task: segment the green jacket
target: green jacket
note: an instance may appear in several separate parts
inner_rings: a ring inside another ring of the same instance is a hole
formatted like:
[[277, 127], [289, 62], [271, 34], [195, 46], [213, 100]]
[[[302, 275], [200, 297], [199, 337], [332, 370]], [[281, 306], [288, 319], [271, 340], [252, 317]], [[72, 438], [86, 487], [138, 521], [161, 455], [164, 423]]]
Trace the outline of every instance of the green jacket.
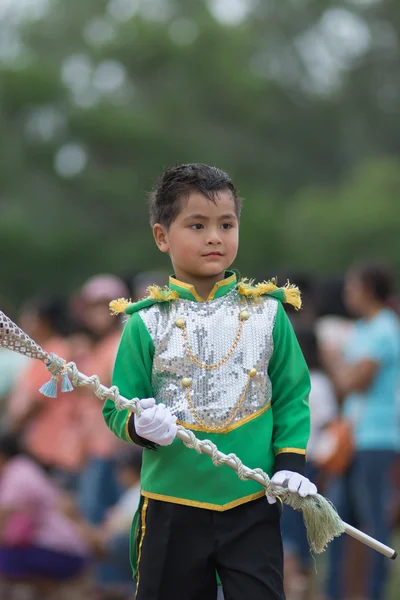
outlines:
[[[278, 303], [273, 326], [273, 351], [268, 364], [268, 374], [272, 387], [271, 407], [226, 433], [203, 431], [196, 427], [192, 427], [200, 439], [211, 439], [226, 455], [234, 451], [249, 468], [260, 467], [270, 474], [283, 469], [304, 472], [305, 451], [309, 435], [309, 416], [308, 397], [310, 386], [308, 370], [291, 325], [279, 300], [274, 300]], [[262, 495], [263, 488], [254, 481], [240, 481], [234, 471], [228, 467], [218, 469], [212, 465], [210, 458], [187, 449], [178, 438], [169, 447], [159, 447], [138, 437], [134, 428], [134, 418], [127, 410], [118, 412], [111, 400], [107, 400], [103, 409], [104, 418], [109, 428], [119, 437], [126, 441], [144, 446], [142, 477], [142, 492], [144, 496], [185, 504], [218, 510], [225, 510]], [[154, 342], [143, 321], [142, 314], [156, 304], [156, 311], [161, 306], [168, 311], [171, 305], [184, 299], [196, 302], [202, 300], [191, 287], [171, 278], [170, 286], [171, 294], [163, 290], [153, 292], [153, 296], [139, 303], [130, 305], [124, 310], [130, 316], [124, 328], [113, 374], [113, 385], [118, 386], [121, 394], [128, 398], [144, 398], [153, 396], [152, 378], [153, 359], [155, 351]], [[285, 299], [285, 288], [276, 288], [261, 294], [250, 294], [258, 287], [242, 286], [242, 294], [250, 302], [261, 302], [266, 296]], [[217, 285], [216, 291], [210, 295], [212, 302], [238, 288], [235, 276], [231, 275]]]
[[[245, 282], [237, 283], [235, 275], [228, 273], [226, 279], [217, 283], [206, 302], [219, 302], [229, 294], [231, 305], [244, 299], [250, 310], [262, 311], [264, 304], [268, 303], [270, 317], [259, 323], [271, 332], [271, 349], [266, 376], [272, 390], [271, 398], [265, 398], [264, 406], [249, 417], [241, 420], [222, 431], [207, 431], [204, 427], [184, 422], [185, 426], [193, 429], [198, 439], [211, 439], [224, 454], [234, 453], [250, 468], [260, 467], [270, 475], [279, 470], [286, 469], [303, 473], [310, 423], [308, 400], [310, 388], [309, 373], [290, 322], [281, 303], [287, 300], [298, 307], [299, 293], [293, 286], [278, 288], [271, 282], [253, 286]], [[207, 455], [200, 455], [184, 446], [178, 438], [170, 446], [160, 447], [138, 436], [134, 426], [134, 416], [126, 410], [117, 411], [113, 402], [107, 399], [102, 412], [108, 427], [121, 439], [144, 446], [141, 480], [143, 497], [221, 511], [228, 509], [262, 496], [265, 489], [253, 480], [241, 481], [232, 469], [226, 466], [216, 468]], [[124, 311], [129, 317], [125, 325], [116, 360], [112, 382], [126, 398], [146, 398], [154, 396], [153, 384], [155, 375], [153, 361], [157, 353], [156, 337], [148, 329], [145, 323], [150, 311], [167, 317], [179, 304], [181, 300], [200, 303], [204, 302], [192, 286], [170, 278], [169, 289], [150, 288], [150, 297], [135, 304], [114, 304], [115, 311]], [[142, 510], [137, 513], [134, 529], [138, 528]], [[165, 401], [162, 396], [156, 401]]]

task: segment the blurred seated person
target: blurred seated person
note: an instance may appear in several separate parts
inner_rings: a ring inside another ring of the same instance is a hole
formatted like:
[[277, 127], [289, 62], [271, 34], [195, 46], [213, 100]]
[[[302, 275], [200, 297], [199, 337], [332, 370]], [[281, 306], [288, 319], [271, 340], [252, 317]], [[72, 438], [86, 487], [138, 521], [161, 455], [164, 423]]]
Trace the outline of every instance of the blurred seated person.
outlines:
[[[310, 372], [311, 388], [309, 399], [311, 423], [310, 437], [307, 447], [307, 459], [306, 472], [307, 476], [318, 484], [318, 488], [323, 490], [323, 483], [324, 475], [318, 467], [318, 458], [319, 446], [323, 439], [323, 434], [328, 424], [339, 414], [335, 392], [332, 383], [321, 365], [319, 358], [319, 350], [315, 330], [311, 327], [303, 326], [295, 329], [297, 338]], [[310, 596], [310, 589], [313, 559], [310, 550], [302, 514], [285, 505], [282, 515], [281, 522], [285, 564], [285, 589], [287, 600], [307, 600]]]
[[114, 579], [110, 583], [113, 589], [118, 588], [133, 594], [135, 587], [132, 577], [132, 570], [130, 564], [130, 533], [133, 519], [140, 501], [140, 474], [142, 458], [141, 448], [129, 447], [121, 450], [116, 457], [115, 463], [117, 480], [123, 492], [117, 503], [107, 512], [103, 523], [96, 527], [89, 524], [79, 513], [73, 499], [64, 505], [67, 514], [75, 520], [81, 533], [96, 555], [100, 558], [106, 559], [115, 569]]
[[[82, 438], [85, 449], [85, 462], [82, 470], [78, 494], [79, 508], [81, 515], [95, 527], [103, 522], [108, 511], [119, 499], [121, 492], [116, 475], [115, 456], [124, 443], [113, 435], [106, 425], [102, 415], [102, 403], [89, 388], [81, 388], [77, 391], [79, 398]], [[130, 296], [126, 286], [121, 279], [111, 274], [100, 274], [92, 277], [85, 283], [75, 298], [75, 319], [80, 319], [82, 324], [89, 332], [93, 343], [90, 354], [77, 362], [78, 369], [88, 375], [97, 374], [104, 386], [110, 386], [113, 368], [122, 331], [122, 320], [110, 314], [109, 304], [112, 299]], [[119, 576], [114, 566], [106, 559], [96, 564], [95, 577], [98, 583], [104, 586], [113, 584]]]
[[[63, 393], [59, 389], [57, 399], [49, 398], [39, 392], [40, 387], [49, 380], [50, 374], [41, 361], [31, 359], [20, 373], [14, 389], [9, 398], [8, 407], [8, 422], [13, 431], [21, 433], [25, 448], [61, 481], [67, 489], [76, 489], [84, 451], [79, 404], [76, 391]], [[67, 336], [69, 324], [64, 300], [57, 296], [48, 295], [35, 298], [26, 303], [23, 308], [19, 322], [20, 326], [28, 335], [48, 352], [53, 352], [68, 361], [71, 357]]]
[[133, 518], [139, 505], [140, 497], [140, 474], [142, 458], [141, 450], [134, 448], [129, 448], [122, 451], [116, 458], [117, 478], [121, 487], [124, 491], [116, 505], [109, 510], [104, 523], [104, 549], [109, 561], [113, 563], [120, 574], [121, 583], [129, 584], [133, 591], [135, 587], [132, 577], [132, 571], [130, 563], [130, 534]]
[[[95, 526], [103, 521], [106, 511], [119, 499], [120, 491], [115, 474], [114, 458], [118, 449], [122, 444], [105, 425], [102, 415], [102, 402], [87, 388], [78, 389], [86, 458], [79, 489], [80, 509], [85, 518]], [[111, 316], [109, 306], [111, 300], [129, 295], [124, 283], [117, 276], [105, 274], [92, 276], [83, 286], [76, 298], [75, 309], [77, 313], [74, 318], [81, 319], [81, 323], [88, 331], [93, 341], [90, 353], [77, 363], [79, 369], [86, 374], [90, 375], [94, 374], [98, 375], [102, 384], [110, 387], [113, 368], [122, 330], [121, 319]]]
[[74, 522], [65, 515], [61, 508], [61, 493], [38, 463], [22, 450], [16, 437], [11, 434], [2, 434], [0, 438], [0, 579], [8, 581], [22, 581], [54, 584], [61, 583], [74, 578], [83, 573], [88, 561], [89, 553], [87, 545]]
[[124, 535], [130, 532], [133, 517], [139, 504], [141, 491], [140, 480], [140, 473], [142, 461], [142, 452], [140, 448], [131, 447], [122, 449], [116, 457], [116, 472], [117, 478], [123, 492], [118, 502], [108, 511], [104, 525], [104, 529], [107, 539], [109, 540], [118, 535]]

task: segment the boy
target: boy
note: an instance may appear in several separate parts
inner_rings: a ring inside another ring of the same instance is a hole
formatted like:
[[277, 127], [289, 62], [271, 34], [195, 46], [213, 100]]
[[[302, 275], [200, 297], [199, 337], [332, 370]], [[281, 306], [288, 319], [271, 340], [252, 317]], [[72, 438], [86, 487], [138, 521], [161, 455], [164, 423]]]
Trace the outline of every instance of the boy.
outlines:
[[130, 316], [125, 326], [116, 361], [113, 382], [125, 397], [139, 397], [144, 410], [140, 417], [116, 410], [112, 401], [106, 400], [103, 412], [107, 424], [118, 437], [145, 446], [142, 473], [142, 500], [134, 528], [136, 537], [133, 559], [137, 580], [137, 600], [215, 600], [217, 592], [216, 571], [221, 580], [226, 600], [283, 600], [283, 560], [279, 519], [281, 508], [274, 498], [265, 496], [265, 489], [255, 482], [239, 480], [235, 472], [227, 467], [217, 469], [208, 457], [187, 449], [176, 436], [177, 422], [194, 431], [200, 439], [211, 439], [223, 453], [235, 452], [248, 467], [260, 467], [272, 476], [276, 484], [287, 484], [290, 490], [303, 496], [316, 494], [316, 487], [304, 477], [305, 451], [309, 433], [309, 374], [294, 334], [280, 301], [284, 299], [299, 303], [298, 291], [292, 287], [280, 289], [270, 282], [253, 287], [245, 282], [238, 283], [233, 272], [227, 271], [237, 255], [240, 201], [228, 175], [216, 168], [198, 164], [189, 164], [170, 168], [165, 172], [150, 199], [150, 213], [155, 241], [161, 251], [169, 254], [174, 270], [167, 289], [149, 288], [149, 298], [128, 306], [123, 311]]

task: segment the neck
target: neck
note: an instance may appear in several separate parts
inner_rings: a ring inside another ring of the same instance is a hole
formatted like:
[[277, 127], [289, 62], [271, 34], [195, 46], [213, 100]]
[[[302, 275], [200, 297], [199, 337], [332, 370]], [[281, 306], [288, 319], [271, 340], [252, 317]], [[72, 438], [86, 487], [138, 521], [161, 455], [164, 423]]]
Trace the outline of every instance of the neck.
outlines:
[[210, 277], [193, 276], [183, 272], [182, 273], [178, 268], [175, 272], [175, 276], [178, 280], [188, 284], [193, 285], [197, 292], [204, 300], [207, 299], [215, 284], [225, 278], [225, 270], [217, 275]]

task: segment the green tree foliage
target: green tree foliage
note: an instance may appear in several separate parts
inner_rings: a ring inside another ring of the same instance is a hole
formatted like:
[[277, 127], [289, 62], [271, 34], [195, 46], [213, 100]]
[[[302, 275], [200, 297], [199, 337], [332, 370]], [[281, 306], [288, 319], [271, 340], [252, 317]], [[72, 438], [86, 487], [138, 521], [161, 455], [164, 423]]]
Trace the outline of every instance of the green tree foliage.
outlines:
[[301, 191], [287, 211], [286, 218], [288, 238], [288, 256], [293, 264], [298, 266], [305, 265], [317, 271], [327, 270], [344, 269], [352, 262], [370, 258], [390, 262], [400, 273], [400, 239], [398, 234], [400, 175], [399, 160], [392, 158], [382, 158], [362, 163], [341, 185], [331, 189], [314, 187]]
[[249, 275], [272, 275], [278, 270], [293, 265], [318, 272], [345, 268], [356, 256], [380, 256], [400, 268], [399, 238], [395, 230], [400, 181], [400, 143], [398, 111], [400, 104], [399, 52], [400, 4], [394, 0], [355, 0], [344, 2], [321, 0], [264, 1], [235, 0], [227, 11], [224, 0], [57, 0], [45, 3], [43, 13], [16, 23], [5, 13], [0, 31], [9, 35], [0, 69], [0, 271], [2, 295], [17, 303], [43, 287], [70, 292], [93, 272], [108, 271], [119, 273], [168, 265], [155, 249], [148, 226], [146, 194], [164, 166], [178, 162], [201, 161], [218, 165], [230, 172], [245, 199], [241, 253], [237, 268]]

